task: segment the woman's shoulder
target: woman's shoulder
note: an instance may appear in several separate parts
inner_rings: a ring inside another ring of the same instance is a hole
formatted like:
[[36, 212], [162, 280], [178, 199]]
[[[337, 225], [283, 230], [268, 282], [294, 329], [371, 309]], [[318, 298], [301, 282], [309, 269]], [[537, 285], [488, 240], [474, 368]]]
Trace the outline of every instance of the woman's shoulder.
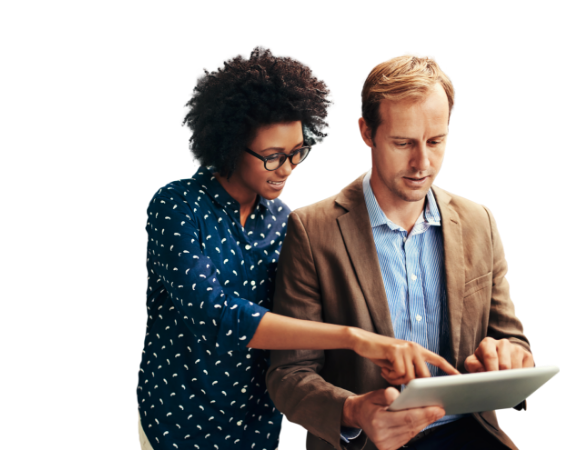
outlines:
[[181, 198], [186, 199], [190, 195], [194, 195], [199, 193], [201, 189], [201, 186], [195, 178], [191, 177], [186, 179], [181, 179], [170, 182], [159, 188], [152, 197], [152, 200], [159, 197], [164, 198], [170, 198], [175, 197], [172, 199]]
[[202, 187], [193, 177], [192, 178], [176, 180], [168, 183], [157, 190], [152, 197], [149, 203], [148, 210], [150, 214], [155, 210], [162, 209], [175, 209], [180, 208], [180, 212], [184, 212], [188, 215], [193, 215], [194, 211], [193, 204], [197, 202], [197, 197], [202, 193]]

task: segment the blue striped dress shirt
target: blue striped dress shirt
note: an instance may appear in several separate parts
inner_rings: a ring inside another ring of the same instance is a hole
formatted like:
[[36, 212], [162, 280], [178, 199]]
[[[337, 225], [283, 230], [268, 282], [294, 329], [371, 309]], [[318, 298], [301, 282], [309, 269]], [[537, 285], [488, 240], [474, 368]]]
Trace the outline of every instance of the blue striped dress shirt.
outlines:
[[[364, 195], [384, 284], [394, 332], [396, 338], [415, 342], [431, 351], [440, 355], [452, 363], [450, 341], [444, 260], [444, 246], [441, 225], [441, 216], [432, 191], [429, 189], [423, 210], [410, 233], [388, 219], [380, 207], [372, 190], [370, 182], [371, 172], [365, 175], [363, 182]], [[464, 415], [447, 415], [429, 426], [442, 425], [458, 419]], [[428, 364], [431, 376], [445, 375], [443, 371], [432, 365]]]

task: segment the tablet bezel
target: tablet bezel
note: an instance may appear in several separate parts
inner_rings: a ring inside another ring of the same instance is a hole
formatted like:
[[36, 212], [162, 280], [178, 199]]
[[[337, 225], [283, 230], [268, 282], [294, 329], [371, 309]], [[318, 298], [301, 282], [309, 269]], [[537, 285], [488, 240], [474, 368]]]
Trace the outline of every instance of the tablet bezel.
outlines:
[[468, 374], [423, 378], [412, 380], [388, 409], [394, 411], [429, 406], [442, 406], [445, 410], [445, 414], [462, 414], [510, 408], [519, 404], [559, 372], [559, 368], [555, 366], [516, 369]]

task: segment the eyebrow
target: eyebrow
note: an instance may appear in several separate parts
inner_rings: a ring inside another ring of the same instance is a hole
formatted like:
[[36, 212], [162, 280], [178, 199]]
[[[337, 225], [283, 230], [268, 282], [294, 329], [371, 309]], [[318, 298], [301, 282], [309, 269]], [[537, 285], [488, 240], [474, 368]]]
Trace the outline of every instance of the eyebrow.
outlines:
[[[286, 150], [282, 147], [269, 147], [267, 148], [260, 151], [262, 152], [266, 152], [270, 150], [273, 150], [281, 152]], [[294, 146], [293, 149], [304, 144], [304, 140]]]
[[[409, 140], [413, 139], [413, 138], [397, 136], [390, 136], [391, 139], [396, 139]], [[448, 134], [445, 133], [440, 135], [434, 136], [428, 139], [435, 139], [439, 138], [444, 137]]]

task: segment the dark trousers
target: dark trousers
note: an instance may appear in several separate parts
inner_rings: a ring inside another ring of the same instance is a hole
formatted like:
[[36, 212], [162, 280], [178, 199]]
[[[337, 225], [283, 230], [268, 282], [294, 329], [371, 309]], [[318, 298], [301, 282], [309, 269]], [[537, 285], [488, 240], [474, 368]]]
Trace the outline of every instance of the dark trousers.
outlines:
[[467, 416], [454, 422], [439, 427], [431, 434], [412, 443], [407, 444], [402, 448], [421, 450], [508, 450], [508, 448], [491, 435], [471, 416]]

